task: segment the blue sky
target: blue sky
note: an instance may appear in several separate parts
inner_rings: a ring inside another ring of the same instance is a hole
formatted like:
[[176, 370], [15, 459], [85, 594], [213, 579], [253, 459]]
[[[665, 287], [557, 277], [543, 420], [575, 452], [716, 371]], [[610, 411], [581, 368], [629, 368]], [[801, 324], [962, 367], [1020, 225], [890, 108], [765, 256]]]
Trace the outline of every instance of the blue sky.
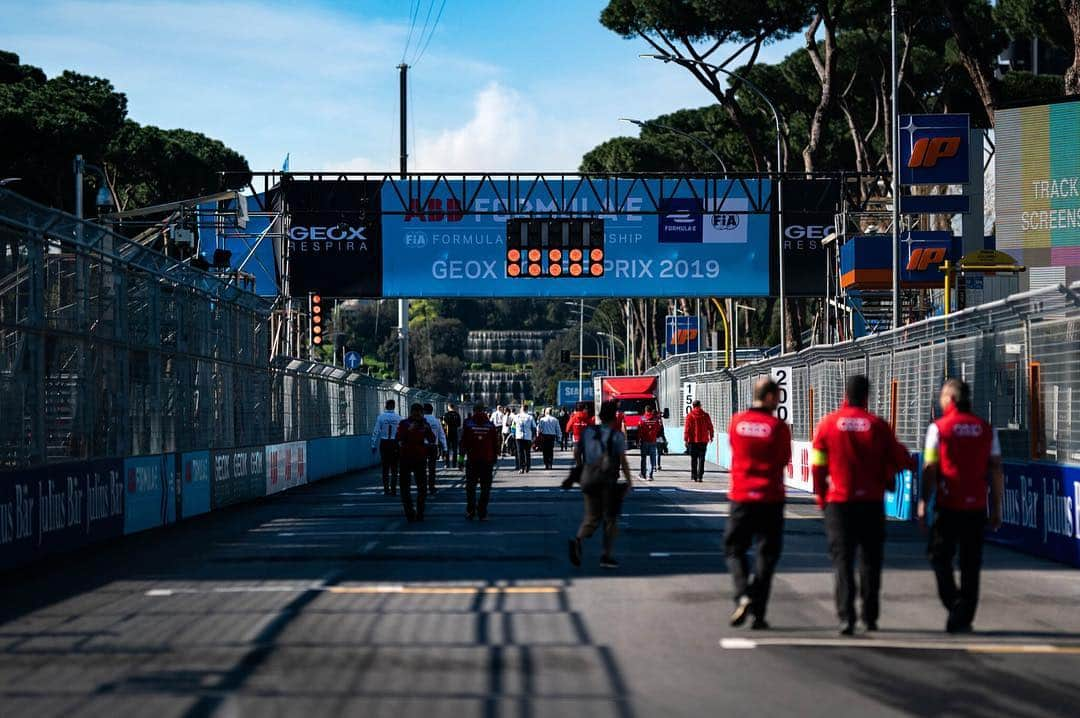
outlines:
[[[432, 0], [265, 2], [161, 0], [37, 0], [6, 8], [0, 46], [52, 75], [66, 69], [107, 77], [128, 97], [130, 117], [141, 123], [198, 130], [244, 153], [253, 169], [276, 169], [289, 151], [292, 169], [394, 170], [398, 167], [397, 70], [408, 38], [412, 1], [421, 5], [409, 57]], [[621, 116], [649, 118], [678, 108], [706, 105], [711, 98], [683, 69], [636, 57], [649, 49], [642, 40], [624, 40], [598, 24], [604, 0], [548, 0], [542, 3], [511, 0], [446, 0], [442, 17], [423, 56], [411, 71], [410, 170], [574, 170], [584, 152], [611, 136], [636, 134], [636, 129], [616, 120]], [[765, 49], [762, 60], [777, 60], [798, 45], [798, 38]], [[434, 0], [431, 24], [443, 2]]]

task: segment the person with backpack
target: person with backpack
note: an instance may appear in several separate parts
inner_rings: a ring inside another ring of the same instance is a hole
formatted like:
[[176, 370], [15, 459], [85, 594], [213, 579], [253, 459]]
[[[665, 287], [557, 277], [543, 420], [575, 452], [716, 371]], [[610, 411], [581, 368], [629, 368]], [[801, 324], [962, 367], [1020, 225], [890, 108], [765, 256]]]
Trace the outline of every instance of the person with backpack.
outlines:
[[[425, 417], [423, 405], [415, 403], [410, 406], [410, 415], [398, 425], [396, 436], [400, 454], [400, 475], [401, 499], [405, 514], [409, 522], [423, 521], [427, 491], [426, 472], [427, 460], [437, 443], [436, 437]], [[417, 501], [414, 509], [409, 482], [414, 480], [417, 490]]]
[[[473, 413], [465, 422], [462, 433], [462, 446], [467, 456], [465, 473], [467, 506], [465, 515], [468, 520], [478, 517], [480, 521], [486, 521], [488, 505], [493, 478], [493, 472], [500, 448], [500, 430], [488, 419], [483, 403], [474, 406]], [[477, 484], [480, 488], [479, 503], [476, 499]]]
[[[575, 455], [580, 454], [580, 480], [584, 501], [584, 515], [576, 536], [569, 540], [569, 556], [571, 564], [580, 567], [584, 540], [591, 537], [599, 526], [603, 525], [603, 554], [599, 565], [604, 568], [617, 568], [619, 564], [612, 553], [617, 531], [618, 519], [625, 494], [632, 489], [632, 478], [626, 455], [626, 436], [616, 429], [617, 415], [617, 402], [608, 401], [601, 404], [599, 425], [586, 427], [581, 433], [581, 439], [575, 449]], [[620, 471], [625, 479], [625, 483], [618, 483]]]
[[[654, 407], [651, 403], [646, 406], [644, 415], [638, 426], [638, 439], [641, 457], [639, 479], [652, 481], [657, 467], [658, 446], [657, 441], [663, 433], [663, 424], [661, 418], [654, 412]], [[647, 459], [650, 465], [648, 475], [646, 475], [646, 469]]]
[[454, 404], [449, 404], [448, 409], [441, 419], [445, 432], [447, 444], [446, 467], [458, 469], [463, 467], [464, 460], [459, 449], [460, 430], [462, 426], [462, 419]]
[[684, 441], [688, 449], [691, 460], [691, 481], [703, 482], [705, 470], [705, 459], [708, 443], [714, 439], [714, 427], [709, 414], [702, 408], [700, 400], [693, 400], [691, 411], [686, 416], [684, 426]]

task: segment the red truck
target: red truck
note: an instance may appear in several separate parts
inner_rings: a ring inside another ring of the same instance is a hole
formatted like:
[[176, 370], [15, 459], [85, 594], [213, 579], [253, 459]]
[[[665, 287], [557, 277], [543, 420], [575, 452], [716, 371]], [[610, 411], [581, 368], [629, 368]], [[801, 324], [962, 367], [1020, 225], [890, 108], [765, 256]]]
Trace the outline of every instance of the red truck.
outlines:
[[[614, 400], [618, 402], [618, 408], [624, 419], [624, 427], [629, 447], [637, 446], [637, 430], [647, 405], [651, 404], [659, 412], [659, 378], [655, 376], [609, 376], [594, 378], [594, 394], [598, 415], [600, 404], [605, 401]], [[669, 417], [669, 410], [665, 408], [661, 411], [665, 419]]]

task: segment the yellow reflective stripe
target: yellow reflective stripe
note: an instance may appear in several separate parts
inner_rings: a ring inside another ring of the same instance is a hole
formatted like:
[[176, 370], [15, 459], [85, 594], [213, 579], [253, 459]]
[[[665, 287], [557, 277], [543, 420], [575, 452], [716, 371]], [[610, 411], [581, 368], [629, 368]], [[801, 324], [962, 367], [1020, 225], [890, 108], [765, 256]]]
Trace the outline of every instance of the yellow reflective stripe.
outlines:
[[937, 448], [925, 448], [923, 456], [923, 460], [924, 464], [929, 464], [938, 463], [939, 459], [939, 452]]
[[813, 466], [828, 466], [828, 455], [826, 451], [814, 448], [811, 453], [811, 462]]

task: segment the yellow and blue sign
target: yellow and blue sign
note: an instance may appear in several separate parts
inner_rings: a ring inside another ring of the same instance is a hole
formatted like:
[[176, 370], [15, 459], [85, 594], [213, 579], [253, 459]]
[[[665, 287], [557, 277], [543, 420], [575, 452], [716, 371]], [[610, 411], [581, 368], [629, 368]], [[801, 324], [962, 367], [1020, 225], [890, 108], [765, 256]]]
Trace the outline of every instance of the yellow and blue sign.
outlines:
[[919, 114], [901, 116], [899, 125], [900, 137], [900, 159], [899, 172], [901, 185], [940, 184], [964, 184], [969, 182], [969, 137], [970, 119], [967, 114]]

